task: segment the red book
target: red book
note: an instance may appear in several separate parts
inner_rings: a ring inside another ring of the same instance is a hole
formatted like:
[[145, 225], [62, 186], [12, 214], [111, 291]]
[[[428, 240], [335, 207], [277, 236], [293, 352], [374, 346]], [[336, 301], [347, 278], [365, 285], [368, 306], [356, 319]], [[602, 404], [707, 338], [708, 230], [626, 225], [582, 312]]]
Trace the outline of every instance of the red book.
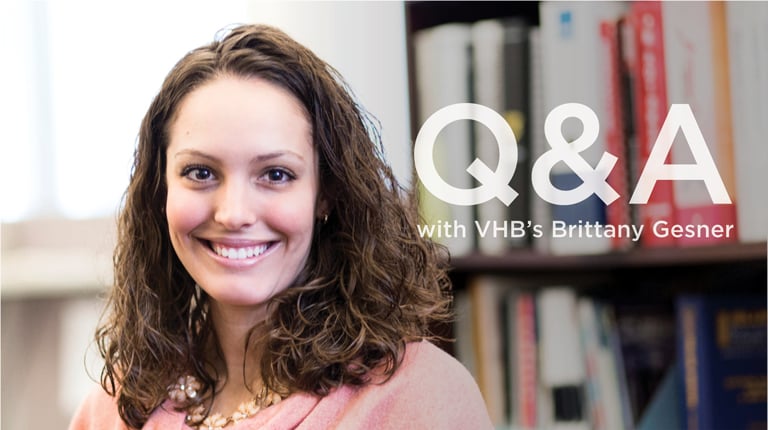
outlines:
[[[666, 116], [668, 108], [667, 88], [665, 64], [665, 52], [661, 2], [632, 2], [629, 17], [631, 29], [628, 33], [631, 37], [634, 50], [630, 65], [633, 78], [633, 102], [635, 115], [636, 147], [634, 153], [634, 184], [647, 161]], [[670, 181], [658, 181], [646, 204], [637, 205], [638, 224], [643, 225], [644, 233], [641, 237], [641, 244], [645, 247], [657, 247], [674, 246], [676, 242], [673, 236], [662, 237], [652, 234], [653, 225], [659, 221], [665, 221], [673, 225], [677, 220], [674, 191], [674, 183]], [[671, 163], [671, 156], [667, 156], [666, 163]]]
[[516, 297], [515, 308], [516, 321], [515, 330], [515, 348], [517, 353], [515, 375], [518, 382], [516, 385], [517, 389], [513, 395], [517, 403], [517, 425], [523, 429], [531, 429], [536, 428], [538, 411], [537, 402], [538, 391], [537, 356], [537, 348], [535, 304], [533, 294], [529, 293], [524, 293]]

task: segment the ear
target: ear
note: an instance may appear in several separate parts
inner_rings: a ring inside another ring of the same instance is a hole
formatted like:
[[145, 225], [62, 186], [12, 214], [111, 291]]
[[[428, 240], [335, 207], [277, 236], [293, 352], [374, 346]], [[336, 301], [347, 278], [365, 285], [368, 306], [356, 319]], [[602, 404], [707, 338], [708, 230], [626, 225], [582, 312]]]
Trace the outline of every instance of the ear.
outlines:
[[322, 221], [328, 217], [330, 210], [328, 202], [326, 198], [322, 197], [318, 197], [318, 199], [315, 210], [315, 217]]

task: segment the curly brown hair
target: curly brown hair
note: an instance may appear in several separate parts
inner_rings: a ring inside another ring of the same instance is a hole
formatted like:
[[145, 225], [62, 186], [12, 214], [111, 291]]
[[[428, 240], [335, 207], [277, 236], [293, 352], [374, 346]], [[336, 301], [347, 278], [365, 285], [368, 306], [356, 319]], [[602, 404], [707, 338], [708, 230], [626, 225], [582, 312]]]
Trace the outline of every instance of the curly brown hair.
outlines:
[[107, 392], [116, 396], [120, 416], [128, 425], [139, 429], [167, 396], [167, 388], [180, 375], [192, 373], [201, 378], [205, 392], [212, 393], [216, 379], [206, 361], [205, 346], [217, 344], [208, 314], [208, 295], [197, 286], [172, 249], [164, 208], [167, 190], [164, 174], [170, 126], [185, 95], [221, 75], [262, 78], [287, 90], [301, 102], [310, 118], [314, 145], [318, 154], [322, 198], [327, 203], [330, 217], [322, 228], [316, 227], [307, 263], [292, 287], [272, 300], [260, 348], [264, 351], [259, 366], [266, 387], [286, 395], [299, 390], [324, 395], [341, 384], [366, 384], [368, 371], [377, 367], [390, 377], [399, 365], [406, 342], [433, 337], [433, 326], [450, 318], [450, 285], [445, 270], [446, 250], [418, 235], [415, 197], [400, 185], [384, 160], [379, 130], [367, 112], [357, 103], [338, 72], [280, 30], [264, 25], [243, 25], [229, 31], [223, 38], [188, 53], [172, 68], [142, 122], [131, 178], [118, 221], [118, 242], [114, 256], [115, 276], [104, 321], [97, 331], [96, 339], [105, 363], [100, 382]]

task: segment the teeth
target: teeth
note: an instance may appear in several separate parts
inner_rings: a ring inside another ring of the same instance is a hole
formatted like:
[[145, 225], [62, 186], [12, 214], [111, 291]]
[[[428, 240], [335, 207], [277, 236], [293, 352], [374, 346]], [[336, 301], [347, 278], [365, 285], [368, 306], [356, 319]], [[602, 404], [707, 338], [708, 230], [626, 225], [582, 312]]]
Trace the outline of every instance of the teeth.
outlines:
[[265, 244], [253, 247], [235, 248], [230, 248], [215, 244], [213, 244], [212, 248], [217, 255], [230, 259], [245, 259], [260, 255], [266, 251], [269, 245]]

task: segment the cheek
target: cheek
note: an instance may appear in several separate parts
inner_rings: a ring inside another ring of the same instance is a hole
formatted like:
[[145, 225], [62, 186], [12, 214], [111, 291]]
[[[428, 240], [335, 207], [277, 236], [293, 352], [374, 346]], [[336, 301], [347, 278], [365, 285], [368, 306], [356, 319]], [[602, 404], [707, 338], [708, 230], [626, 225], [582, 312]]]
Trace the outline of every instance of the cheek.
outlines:
[[203, 222], [206, 216], [206, 207], [189, 193], [173, 187], [169, 187], [166, 202], [166, 216], [172, 239], [176, 235], [188, 233]]
[[273, 204], [271, 210], [267, 211], [267, 215], [272, 228], [280, 231], [287, 236], [292, 237], [294, 241], [310, 242], [315, 222], [315, 209], [314, 200], [310, 196], [299, 198], [287, 198]]

